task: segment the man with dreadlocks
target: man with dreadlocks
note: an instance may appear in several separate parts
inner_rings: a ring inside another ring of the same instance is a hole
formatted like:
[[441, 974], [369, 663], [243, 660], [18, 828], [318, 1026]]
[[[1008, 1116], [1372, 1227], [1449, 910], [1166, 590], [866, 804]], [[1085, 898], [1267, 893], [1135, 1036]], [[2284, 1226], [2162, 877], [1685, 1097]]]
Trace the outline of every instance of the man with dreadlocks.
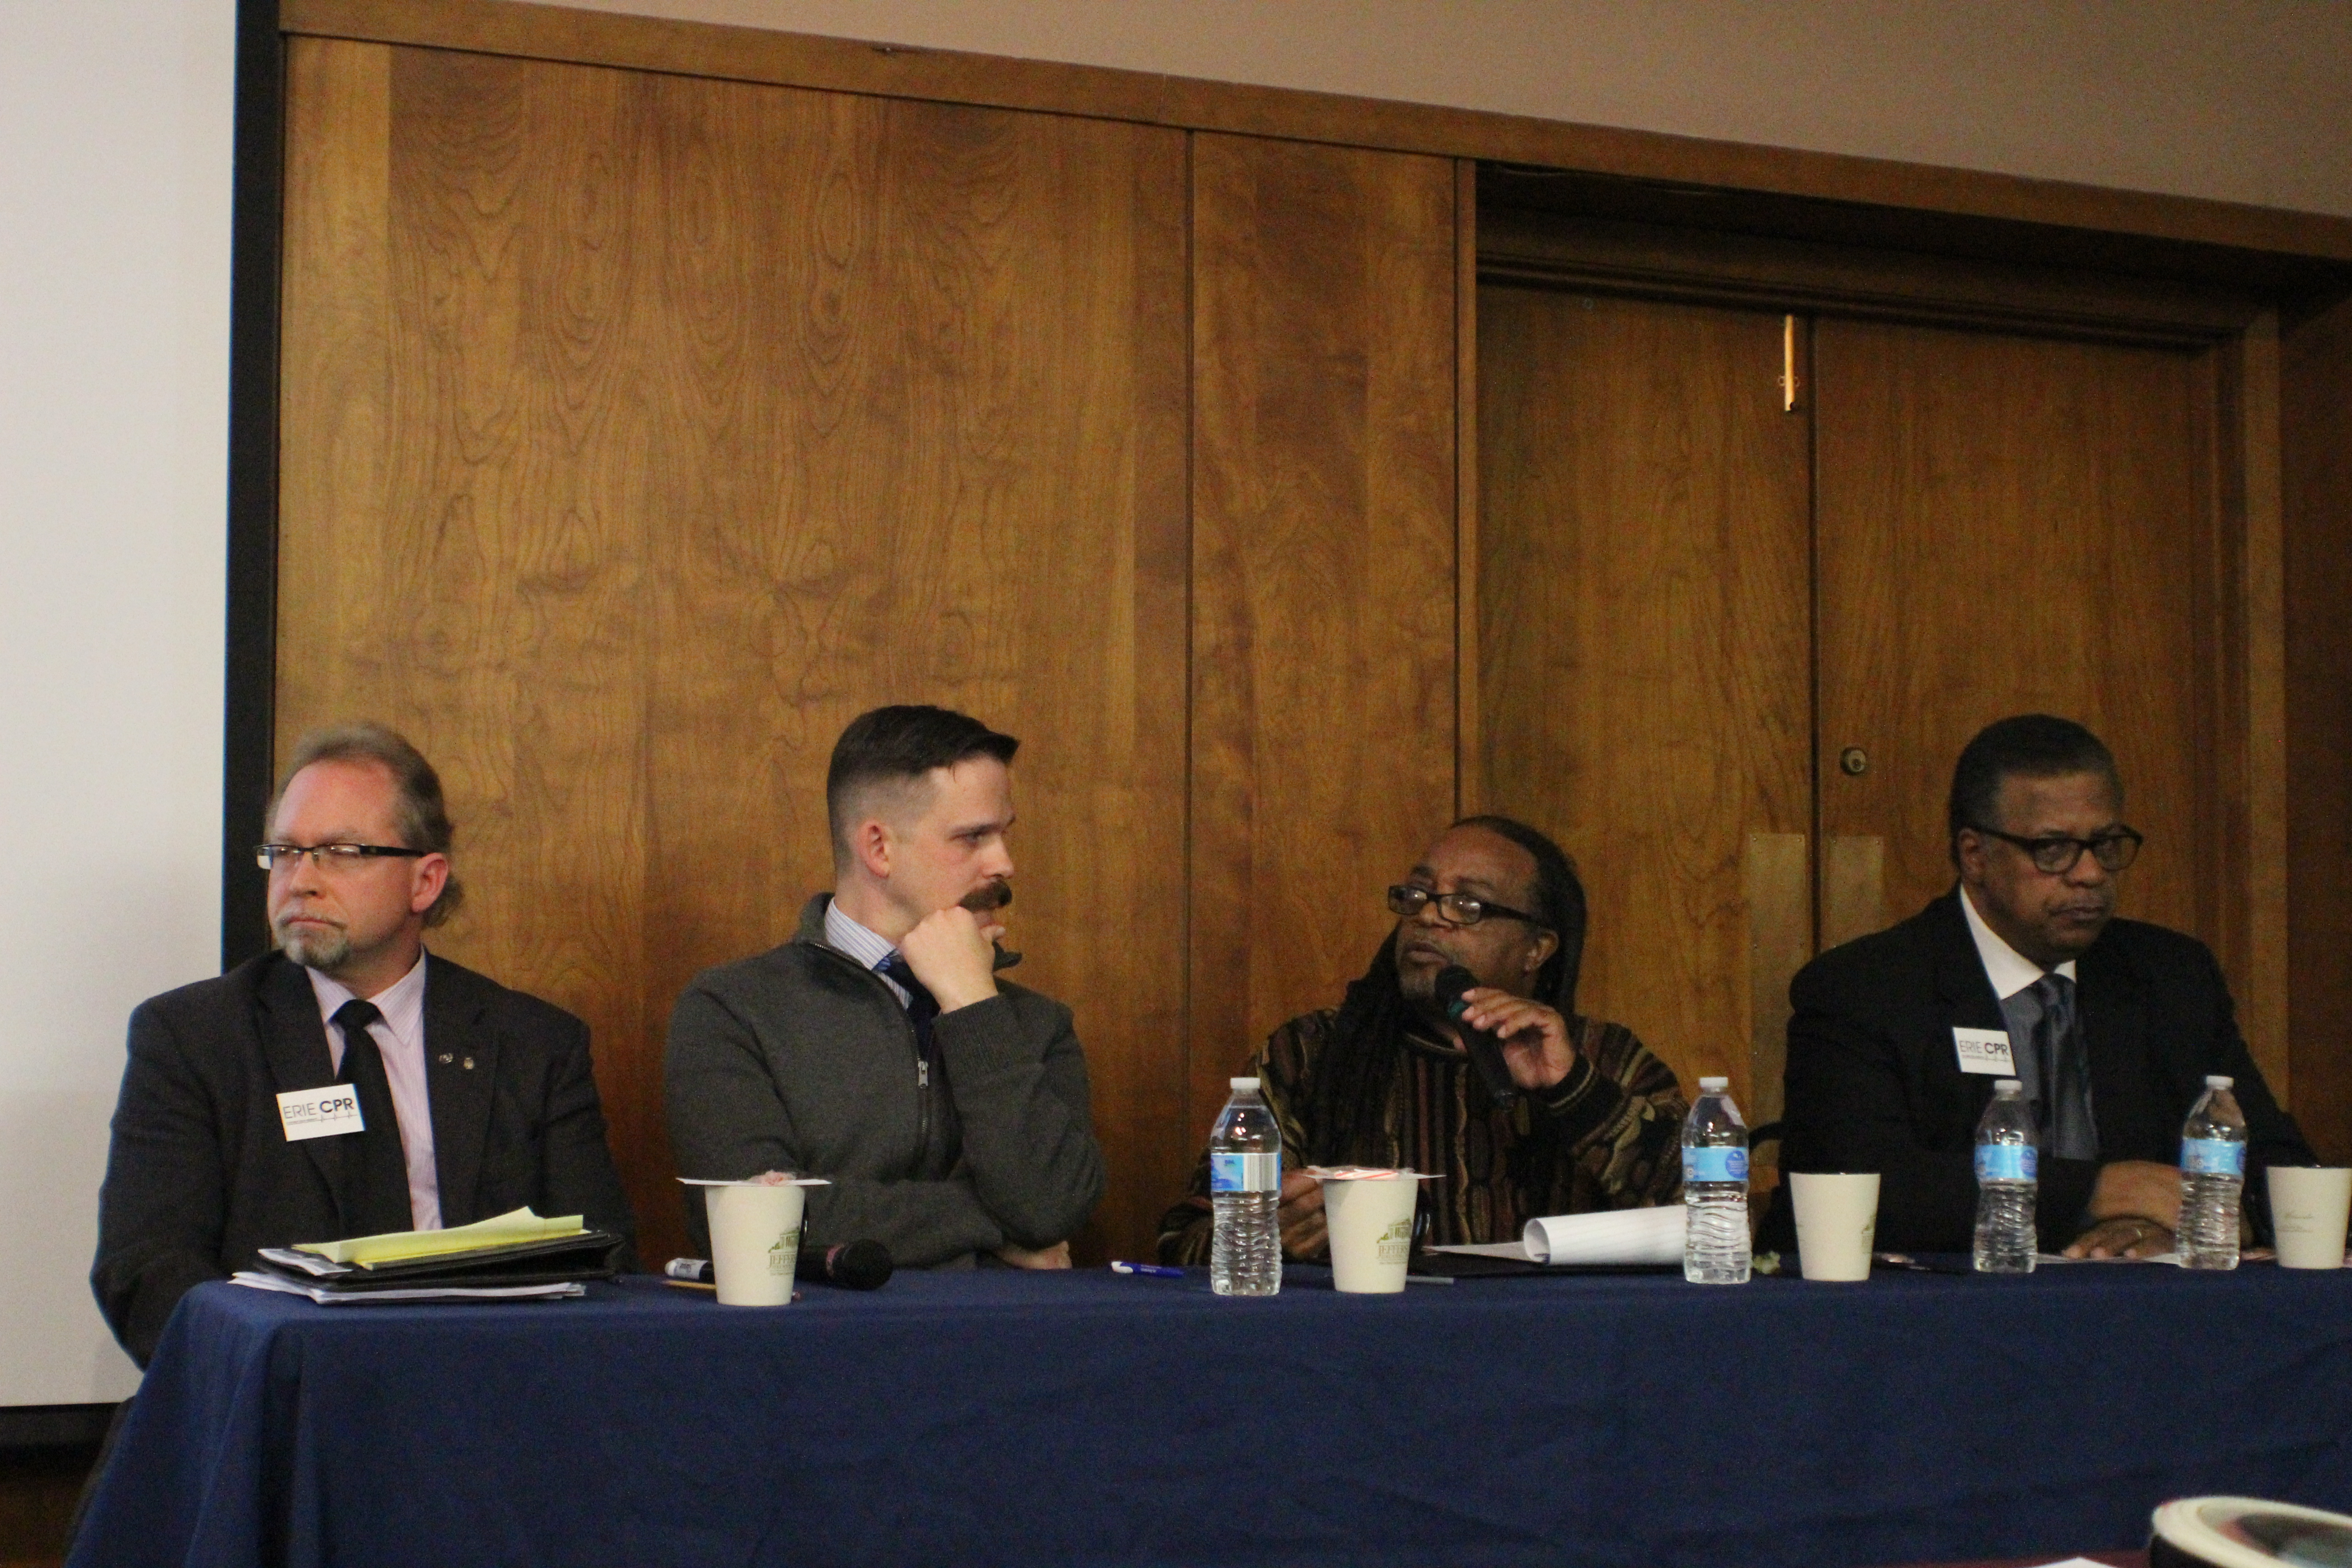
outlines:
[[[1286, 1166], [1278, 1217], [1286, 1256], [1317, 1261], [1328, 1249], [1320, 1184], [1301, 1173], [1307, 1164], [1405, 1166], [1445, 1177], [1426, 1186], [1429, 1244], [1516, 1240], [1528, 1217], [1665, 1203], [1679, 1192], [1679, 1131], [1686, 1108], [1673, 1073], [1622, 1026], [1578, 1016], [1573, 1004], [1587, 918], [1584, 892], [1566, 855], [1542, 833], [1506, 816], [1479, 816], [1454, 823], [1387, 898], [1399, 923], [1339, 1007], [1303, 1015], [1276, 1028], [1250, 1065], [1281, 1128]], [[1497, 1037], [1517, 1095], [1499, 1108], [1476, 1076], [1458, 1030], [1437, 999], [1437, 976], [1455, 964], [1476, 978], [1462, 1021]], [[1159, 1252], [1170, 1263], [1206, 1263], [1213, 1230], [1205, 1154], [1183, 1199], [1163, 1218]]]

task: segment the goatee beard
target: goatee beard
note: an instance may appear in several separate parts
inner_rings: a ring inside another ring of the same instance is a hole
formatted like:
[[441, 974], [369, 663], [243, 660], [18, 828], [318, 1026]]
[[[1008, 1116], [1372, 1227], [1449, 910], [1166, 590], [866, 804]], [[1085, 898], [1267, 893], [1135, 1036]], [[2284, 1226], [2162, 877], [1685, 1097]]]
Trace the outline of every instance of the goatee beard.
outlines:
[[274, 931], [279, 950], [292, 962], [311, 969], [331, 972], [344, 963], [350, 955], [351, 946], [347, 931], [333, 927], [317, 933], [280, 927]]

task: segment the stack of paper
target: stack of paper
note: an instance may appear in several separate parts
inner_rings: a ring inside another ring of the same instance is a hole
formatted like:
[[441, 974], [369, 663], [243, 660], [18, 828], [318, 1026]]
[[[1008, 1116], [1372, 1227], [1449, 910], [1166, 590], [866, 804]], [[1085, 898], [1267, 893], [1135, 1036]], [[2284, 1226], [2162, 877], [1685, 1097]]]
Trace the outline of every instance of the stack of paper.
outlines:
[[580, 1215], [543, 1218], [526, 1207], [472, 1225], [438, 1231], [404, 1232], [259, 1250], [260, 1269], [239, 1272], [233, 1281], [253, 1288], [305, 1295], [317, 1301], [469, 1300], [582, 1295], [582, 1280], [612, 1276], [608, 1258], [622, 1238], [608, 1232], [586, 1228]]

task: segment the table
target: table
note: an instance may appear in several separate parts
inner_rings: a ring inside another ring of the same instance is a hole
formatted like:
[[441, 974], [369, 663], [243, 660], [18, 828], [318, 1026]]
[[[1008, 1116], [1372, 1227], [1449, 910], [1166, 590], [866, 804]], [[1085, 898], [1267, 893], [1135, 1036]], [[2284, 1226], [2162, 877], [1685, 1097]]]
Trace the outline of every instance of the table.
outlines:
[[1199, 1270], [1181, 1279], [1003, 1271], [902, 1275], [871, 1295], [810, 1287], [793, 1307], [734, 1310], [648, 1279], [594, 1286], [584, 1300], [531, 1305], [330, 1308], [220, 1284], [194, 1290], [172, 1319], [72, 1562], [76, 1564], [856, 1564], [1213, 1563], [1880, 1564], [2135, 1548], [2164, 1498], [2226, 1490], [2352, 1510], [2352, 1275], [2083, 1265], [2009, 1279], [1885, 1272], [1861, 1285], [1686, 1286], [1676, 1275], [1480, 1279], [1381, 1298], [1338, 1296], [1322, 1271], [1295, 1268], [1278, 1299], [1218, 1300]]

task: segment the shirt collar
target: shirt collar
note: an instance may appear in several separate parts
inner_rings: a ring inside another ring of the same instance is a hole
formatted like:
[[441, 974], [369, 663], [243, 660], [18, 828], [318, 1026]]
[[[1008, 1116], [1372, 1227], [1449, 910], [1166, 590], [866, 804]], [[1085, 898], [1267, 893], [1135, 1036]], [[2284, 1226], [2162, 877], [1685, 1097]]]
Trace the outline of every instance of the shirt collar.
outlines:
[[[426, 954], [421, 951], [415, 965], [400, 979], [371, 1000], [383, 1015], [384, 1023], [399, 1044], [412, 1047], [421, 1040], [422, 1013], [425, 985]], [[345, 1003], [355, 998], [355, 993], [316, 969], [305, 969], [324, 1020], [331, 1024], [332, 1016]]]
[[[1962, 908], [1982, 964], [1999, 999], [2004, 1001], [2036, 984], [2046, 972], [2019, 952], [1993, 931], [1976, 908], [1971, 892], [1963, 882], [1960, 888]], [[2051, 971], [2072, 981], [2076, 978], [2076, 963], [2070, 959]]]
[[[897, 951], [896, 946], [842, 910], [837, 900], [828, 900], [824, 918], [825, 944], [869, 970], [876, 970]], [[886, 973], [880, 976], [904, 1005], [909, 999], [909, 994]]]

